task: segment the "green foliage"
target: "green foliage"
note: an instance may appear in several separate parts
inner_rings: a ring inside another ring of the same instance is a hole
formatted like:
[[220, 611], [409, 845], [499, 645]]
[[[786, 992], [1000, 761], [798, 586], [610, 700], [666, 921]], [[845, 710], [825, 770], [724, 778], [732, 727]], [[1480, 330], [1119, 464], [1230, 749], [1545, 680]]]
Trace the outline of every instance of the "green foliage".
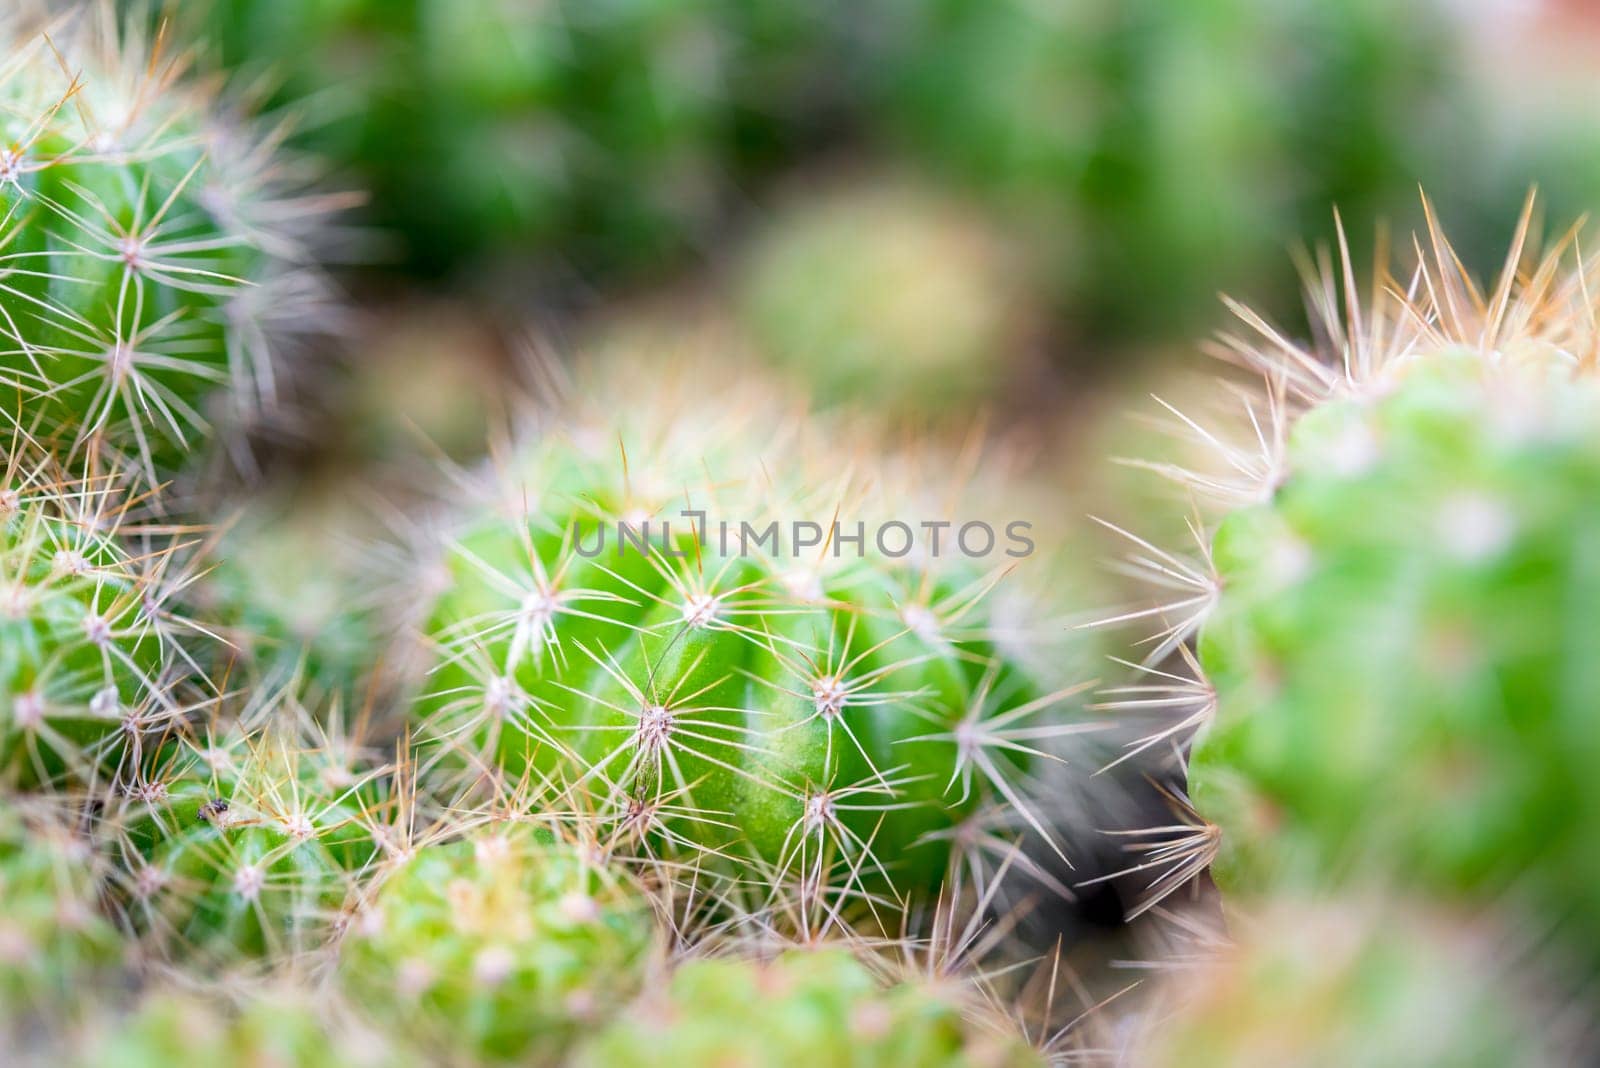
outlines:
[[1035, 1053], [999, 1027], [988, 1033], [964, 1018], [958, 1006], [938, 992], [908, 981], [883, 987], [866, 968], [844, 949], [791, 950], [767, 962], [727, 959], [698, 959], [681, 964], [661, 987], [654, 988], [578, 1051], [574, 1063], [587, 1068], [609, 1065], [741, 1064], [756, 1068], [790, 1068], [818, 1064], [865, 1068], [871, 1065], [1021, 1067], [1042, 1063]]

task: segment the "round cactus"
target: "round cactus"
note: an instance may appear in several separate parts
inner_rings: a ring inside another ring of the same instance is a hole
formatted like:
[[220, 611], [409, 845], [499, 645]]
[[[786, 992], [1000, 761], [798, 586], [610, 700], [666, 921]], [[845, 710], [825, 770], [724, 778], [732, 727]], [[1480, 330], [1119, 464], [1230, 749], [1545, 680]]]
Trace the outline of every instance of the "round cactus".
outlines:
[[149, 478], [172, 466], [209, 426], [208, 407], [227, 381], [239, 403], [260, 398], [272, 381], [268, 323], [282, 319], [287, 295], [305, 292], [293, 267], [305, 224], [319, 215], [318, 201], [291, 197], [287, 167], [199, 87], [185, 82], [182, 64], [141, 31], [139, 18], [119, 19], [110, 1], [85, 3], [64, 17], [46, 18], [47, 4], [27, 1], [0, 17], [0, 44], [8, 58], [0, 93], [0, 264], [8, 305], [0, 321], [0, 383], [20, 395], [25, 425], [41, 426], [77, 448], [92, 439], [137, 462]]
[[579, 1066], [713, 1064], [735, 1064], [776, 1068], [809, 1064], [1021, 1067], [1045, 1063], [1020, 1037], [1001, 1026], [983, 1028], [964, 1017], [961, 1007], [936, 992], [908, 982], [884, 987], [847, 949], [791, 950], [765, 962], [730, 959], [696, 959], [679, 965], [662, 985], [654, 987], [578, 1050], [573, 1062]]
[[385, 818], [393, 803], [359, 745], [329, 729], [306, 726], [308, 714], [287, 698], [274, 698], [260, 709], [265, 727], [230, 726], [199, 731], [169, 743], [125, 791], [107, 826], [117, 851], [118, 869], [113, 885], [119, 912], [158, 954], [216, 962], [256, 958], [281, 959], [329, 945], [361, 872], [381, 855], [393, 830]]
[[147, 993], [125, 1015], [108, 1010], [96, 1015], [72, 1041], [69, 1056], [51, 1062], [111, 1068], [152, 1068], [175, 1063], [229, 1064], [260, 1068], [342, 1068], [346, 1066], [402, 1066], [424, 1063], [413, 1053], [376, 1030], [360, 1026], [318, 992], [281, 979], [271, 982], [227, 986], [224, 991], [160, 989]]
[[175, 654], [180, 644], [162, 564], [172, 548], [138, 552], [122, 544], [124, 508], [113, 484], [101, 480], [74, 484], [27, 471], [21, 454], [12, 455], [13, 466], [0, 481], [0, 731], [0, 781], [24, 788], [68, 780], [82, 785], [111, 782], [148, 740], [169, 729], [183, 714], [172, 683], [184, 664]]
[[1172, 975], [1151, 1010], [1148, 1030], [1134, 1051], [1131, 1063], [1192, 1068], [1282, 1065], [1404, 1064], [1424, 1066], [1520, 1064], [1551, 1065], [1580, 1063], [1581, 1036], [1563, 1033], [1558, 1005], [1541, 1005], [1536, 983], [1515, 981], [1505, 963], [1505, 946], [1425, 911], [1359, 900], [1340, 903], [1281, 902], [1254, 917], [1239, 941]]
[[1003, 238], [975, 209], [901, 182], [887, 181], [804, 200], [783, 214], [758, 239], [740, 276], [742, 314], [759, 350], [828, 400], [865, 401], [896, 412], [966, 415], [998, 390], [1028, 337], [1024, 285], [1007, 257]]
[[[675, 399], [670, 374], [652, 365], [656, 393], [649, 416], [629, 412], [613, 391], [594, 390], [567, 421], [548, 428], [499, 474], [497, 500], [465, 516], [450, 546], [428, 634], [438, 650], [427, 696], [417, 708], [421, 733], [521, 777], [530, 772], [564, 787], [657, 853], [754, 858], [848, 895], [928, 889], [942, 876], [956, 825], [989, 806], [1005, 805], [1029, 819], [1028, 767], [1055, 738], [1075, 730], [1069, 689], [1052, 689], [1036, 669], [1039, 634], [996, 587], [1033, 547], [1026, 519], [945, 516], [938, 483], [919, 495], [886, 458], [855, 457], [756, 385], [741, 393], [722, 370], [689, 369]], [[712, 404], [701, 393], [701, 374], [729, 382]], [[624, 362], [599, 370], [619, 383], [639, 374]], [[875, 481], [851, 473], [876, 462]], [[811, 463], [820, 476], [810, 481], [797, 470]], [[703, 510], [703, 524], [679, 510]]]
[[649, 898], [619, 873], [585, 856], [582, 849], [523, 823], [482, 830], [467, 840], [424, 846], [377, 872], [378, 887], [355, 917], [340, 949], [339, 980], [370, 1015], [444, 1055], [494, 1061], [556, 1058], [584, 1028], [594, 1026], [634, 992], [656, 939]]
[[77, 829], [65, 813], [42, 801], [27, 803], [8, 798], [0, 807], [0, 895], [6, 903], [0, 926], [0, 1034], [26, 1030], [29, 1015], [51, 1020], [82, 990], [113, 973], [123, 961], [123, 948], [114, 928], [99, 909], [101, 865], [89, 836]]
[[1196, 629], [1205, 726], [1194, 742], [1189, 792], [1200, 816], [1217, 830], [1193, 840], [1218, 851], [1214, 870], [1222, 887], [1246, 894], [1279, 885], [1336, 882], [1380, 872], [1404, 887], [1487, 901], [1514, 890], [1600, 960], [1600, 854], [1589, 831], [1600, 797], [1587, 770], [1600, 753], [1600, 724], [1585, 711], [1600, 697], [1600, 679], [1585, 651], [1600, 622], [1590, 605], [1600, 577], [1593, 563], [1600, 519], [1591, 503], [1600, 487], [1600, 389], [1592, 364], [1592, 262], [1570, 267], [1557, 252], [1527, 273], [1519, 271], [1527, 220], [1514, 255], [1495, 291], [1483, 294], [1465, 277], [1437, 230], [1409, 302], [1398, 282], [1324, 326], [1333, 353], [1303, 352], [1259, 320], [1263, 347], [1239, 349], [1277, 385], [1256, 412], [1254, 449], [1230, 450], [1242, 479], [1200, 565], [1149, 553], [1147, 563], [1184, 591], [1167, 609], [1162, 653]]

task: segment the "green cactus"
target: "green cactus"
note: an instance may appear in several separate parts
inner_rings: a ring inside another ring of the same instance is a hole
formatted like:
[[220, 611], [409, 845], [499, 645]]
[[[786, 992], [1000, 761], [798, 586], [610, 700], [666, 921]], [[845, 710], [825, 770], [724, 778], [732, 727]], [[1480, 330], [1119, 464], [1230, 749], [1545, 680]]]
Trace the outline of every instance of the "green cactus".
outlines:
[[847, 949], [793, 949], [765, 962], [734, 959], [696, 959], [683, 963], [578, 1050], [573, 1063], [588, 1068], [609, 1065], [737, 1064], [765, 1068], [798, 1068], [803, 1065], [1013, 1066], [1044, 1064], [1043, 1059], [1001, 1024], [987, 1029], [964, 1017], [960, 1004], [936, 990], [905, 981], [884, 987]]
[[1252, 1068], [1289, 1063], [1320, 1067], [1354, 1064], [1437, 1066], [1554, 1065], [1580, 1063], [1578, 1037], [1564, 1032], [1558, 1005], [1541, 1005], [1536, 983], [1519, 981], [1504, 959], [1505, 949], [1480, 933], [1423, 910], [1359, 899], [1353, 902], [1278, 902], [1250, 921], [1238, 944], [1227, 946], [1170, 978], [1150, 1011], [1146, 1031], [1132, 1053], [1131, 1063], [1161, 1068]]
[[1015, 264], [1008, 261], [1004, 237], [974, 208], [903, 181], [884, 180], [804, 198], [781, 214], [756, 241], [740, 274], [738, 300], [756, 348], [828, 400], [859, 401], [869, 398], [879, 407], [908, 414], [967, 416], [1005, 385], [1030, 329], [1026, 291]]
[[1578, 951], [1600, 961], [1600, 856], [1589, 833], [1600, 799], [1588, 770], [1600, 753], [1600, 727], [1587, 711], [1600, 696], [1600, 676], [1585, 651], [1600, 632], [1592, 594], [1600, 593], [1600, 516], [1590, 504], [1600, 486], [1599, 393], [1592, 370], [1592, 263], [1568, 265], [1558, 253], [1519, 272], [1523, 240], [1491, 294], [1474, 288], [1436, 229], [1412, 301], [1393, 280], [1371, 300], [1322, 325], [1331, 353], [1300, 350], [1259, 320], [1260, 347], [1238, 342], [1240, 355], [1281, 384], [1257, 410], [1255, 443], [1229, 452], [1243, 478], [1200, 566], [1147, 555], [1164, 580], [1180, 586], [1158, 654], [1199, 628], [1198, 661], [1210, 707], [1190, 760], [1190, 795], [1200, 816], [1219, 830], [1194, 840], [1218, 851], [1214, 871], [1223, 888], [1247, 897], [1280, 886], [1339, 884], [1360, 877], [1459, 899], [1494, 902], [1508, 894], [1568, 933]]
[[583, 849], [524, 823], [485, 828], [466, 840], [425, 846], [378, 871], [376, 889], [351, 924], [340, 949], [339, 981], [369, 1015], [443, 1055], [487, 1061], [553, 1061], [583, 1030], [604, 1020], [634, 993], [657, 938], [649, 898], [621, 873], [585, 857]]
[[0, 321], [0, 383], [22, 396], [23, 422], [58, 435], [79, 451], [89, 441], [136, 462], [150, 480], [175, 465], [208, 429], [222, 399], [242, 412], [272, 390], [272, 325], [295, 319], [289, 304], [310, 276], [293, 268], [308, 224], [320, 214], [315, 199], [296, 199], [280, 160], [197, 86], [185, 82], [183, 66], [140, 30], [138, 19], [118, 20], [109, 0], [86, 4], [47, 21], [44, 4], [27, 0], [0, 20], [0, 47], [9, 58], [0, 88], [0, 266], [8, 307]]
[[102, 481], [79, 483], [49, 478], [38, 466], [30, 470], [18, 451], [0, 484], [0, 718], [0, 783], [27, 788], [70, 780], [80, 785], [108, 784], [138, 752], [147, 737], [158, 737], [182, 716], [181, 701], [173, 684], [184, 663], [176, 653], [186, 636], [177, 633], [162, 566], [172, 547], [139, 552], [122, 544], [123, 509], [114, 486]]
[[410, 1050], [376, 1030], [355, 1024], [317, 990], [281, 980], [229, 986], [220, 995], [217, 991], [162, 989], [147, 993], [125, 1015], [109, 1010], [97, 1015], [72, 1042], [69, 1057], [50, 1062], [101, 1068], [153, 1068], [176, 1063], [240, 1065], [244, 1068], [333, 1068], [419, 1065], [425, 1063]]
[[[514, 781], [530, 772], [565, 787], [623, 832], [639, 831], [648, 850], [755, 859], [801, 878], [810, 891], [917, 893], [938, 884], [957, 825], [987, 806], [1006, 805], [1050, 839], [1028, 802], [1028, 767], [1055, 738], [1074, 731], [1069, 688], [1052, 689], [1036, 669], [1039, 635], [996, 586], [1029, 550], [1027, 531], [998, 522], [994, 545], [954, 517], [935, 553], [926, 529], [913, 556], [895, 523], [921, 523], [949, 506], [932, 474], [925, 497], [903, 489], [891, 459], [879, 457], [872, 481], [853, 477], [854, 458], [825, 423], [810, 428], [761, 386], [705, 397], [698, 374], [733, 381], [718, 369], [689, 368], [675, 396], [670, 373], [652, 365], [657, 391], [649, 414], [628, 410], [612, 389], [593, 391], [503, 471], [490, 506], [467, 512], [447, 552], [448, 578], [426, 631], [439, 652], [417, 715], [422, 736], [473, 754], [472, 767], [500, 764]], [[598, 372], [598, 381], [627, 382], [639, 373], [623, 360]], [[833, 521], [849, 536], [861, 522], [865, 541], [852, 545], [826, 538]], [[703, 533], [679, 509], [704, 509]], [[797, 470], [810, 462], [820, 477], [810, 481]]]
[[0, 931], [0, 1034], [27, 1030], [28, 1017], [54, 1019], [79, 993], [116, 974], [126, 955], [113, 926], [99, 910], [100, 859], [89, 836], [76, 828], [65, 806], [54, 806], [46, 801], [24, 802], [8, 798], [0, 806], [0, 898], [5, 902]]
[[252, 717], [266, 727], [222, 726], [193, 732], [172, 742], [154, 755], [107, 821], [118, 864], [112, 890], [130, 929], [159, 955], [221, 964], [261, 957], [275, 962], [329, 946], [362, 873], [389, 850], [395, 829], [389, 821], [395, 802], [361, 746], [339, 732], [309, 724], [309, 714], [286, 696], [274, 696]]

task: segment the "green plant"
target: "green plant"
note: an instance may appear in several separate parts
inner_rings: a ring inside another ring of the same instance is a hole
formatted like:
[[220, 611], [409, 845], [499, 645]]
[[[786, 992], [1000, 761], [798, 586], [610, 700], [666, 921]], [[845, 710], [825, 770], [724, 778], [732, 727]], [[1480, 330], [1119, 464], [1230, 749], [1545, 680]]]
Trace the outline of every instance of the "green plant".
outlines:
[[339, 964], [340, 983], [369, 1014], [444, 1056], [500, 1061], [552, 1060], [586, 1030], [613, 1014], [637, 988], [657, 937], [649, 897], [620, 871], [587, 857], [583, 848], [524, 822], [487, 826], [465, 839], [424, 846], [379, 870], [341, 945]]
[[112, 924], [99, 912], [97, 899], [103, 863], [90, 836], [75, 824], [70, 805], [41, 800], [28, 802], [9, 799], [0, 808], [0, 898], [6, 902], [0, 929], [0, 1034], [27, 1031], [31, 1018], [54, 1020], [77, 994], [117, 974], [127, 954]]
[[951, 997], [908, 981], [884, 985], [845, 948], [792, 949], [766, 961], [709, 958], [687, 960], [578, 1050], [574, 1062], [581, 1066], [612, 1065], [738, 1064], [764, 1068], [797, 1068], [818, 1063], [845, 1066], [888, 1064], [920, 1066], [1023, 1066], [1043, 1063], [1036, 1053], [1000, 1022], [988, 1029], [974, 1022]]
[[1503, 956], [1507, 950], [1482, 932], [1414, 907], [1357, 898], [1353, 901], [1277, 902], [1250, 920], [1234, 945], [1210, 948], [1194, 966], [1168, 982], [1150, 1009], [1132, 1060], [1140, 1065], [1251, 1068], [1288, 1063], [1329, 1067], [1354, 1063], [1435, 1066], [1524, 1064], [1553, 1066], [1581, 1061], [1557, 1005], [1540, 1004], [1537, 984], [1521, 980]]
[[176, 683], [187, 671], [182, 646], [191, 637], [178, 611], [164, 565], [174, 546], [153, 540], [142, 549], [131, 546], [134, 523], [124, 530], [127, 504], [114, 478], [79, 482], [50, 476], [47, 464], [30, 460], [15, 440], [0, 487], [0, 708], [0, 785], [31, 788], [65, 781], [102, 787], [116, 778], [150, 737], [157, 737], [181, 717], [183, 700]]
[[406, 843], [395, 821], [409, 817], [396, 781], [377, 766], [358, 736], [316, 719], [287, 692], [255, 697], [242, 717], [180, 732], [151, 755], [123, 791], [103, 830], [116, 858], [116, 875], [110, 886], [118, 914], [154, 953], [177, 960], [224, 964], [255, 958], [275, 963], [327, 948], [338, 930], [342, 910], [352, 903], [364, 871]]
[[1459, 900], [1520, 903], [1562, 930], [1576, 953], [1600, 961], [1600, 858], [1589, 830], [1600, 799], [1588, 770], [1600, 752], [1600, 725], [1588, 711], [1600, 695], [1600, 677], [1586, 652], [1600, 624], [1594, 611], [1600, 522], [1591, 503], [1600, 487], [1600, 390], [1593, 375], [1594, 261], [1572, 262], [1565, 242], [1545, 258], [1524, 257], [1527, 216], [1505, 271], [1489, 291], [1473, 286], [1437, 229], [1410, 285], [1383, 276], [1363, 301], [1347, 269], [1316, 291], [1327, 350], [1303, 349], [1246, 311], [1258, 337], [1234, 342], [1235, 356], [1267, 376], [1267, 391], [1253, 407], [1255, 440], [1223, 447], [1240, 478], [1225, 489], [1231, 506], [1195, 563], [1145, 547], [1144, 566], [1177, 594], [1157, 612], [1166, 624], [1153, 653], [1158, 659], [1197, 631], [1199, 679], [1188, 685], [1204, 721], [1190, 757], [1190, 797], [1209, 830], [1183, 832], [1202, 855], [1214, 851], [1217, 882], [1244, 900], [1286, 887], [1345, 885], [1359, 879]]
[[1002, 388], [1030, 329], [1025, 286], [1000, 234], [976, 208], [905, 181], [889, 179], [803, 197], [779, 215], [753, 243], [739, 274], [737, 300], [757, 349], [828, 401], [867, 402], [891, 411], [966, 417]]
[[0, 380], [9, 395], [21, 395], [22, 423], [61, 437], [74, 455], [83, 456], [89, 442], [134, 462], [150, 481], [175, 466], [218, 415], [244, 412], [273, 393], [273, 333], [286, 322], [304, 330], [314, 310], [308, 274], [296, 266], [323, 202], [297, 196], [293, 174], [271, 144], [184, 75], [183, 63], [145, 35], [137, 18], [119, 19], [108, 0], [48, 18], [48, 5], [27, 0], [0, 17], [0, 47], [8, 58], [0, 84], [0, 264], [7, 306], [0, 318]]
[[[616, 390], [643, 373], [624, 359], [595, 369], [598, 383], [500, 469], [489, 503], [462, 511], [427, 632], [436, 649], [429, 690], [415, 710], [421, 736], [468, 756], [467, 773], [498, 764], [513, 779], [547, 780], [653, 853], [714, 866], [735, 856], [799, 878], [808, 893], [837, 893], [857, 904], [875, 904], [890, 887], [913, 896], [937, 886], [962, 821], [998, 805], [1050, 840], [1029, 799], [1029, 768], [1075, 729], [1071, 688], [1053, 686], [1028, 615], [1000, 588], [1033, 548], [1025, 519], [998, 521], [993, 541], [949, 512], [942, 492], [913, 492], [890, 456], [851, 453], [830, 423], [809, 424], [763, 386], [705, 397], [699, 375], [720, 376], [715, 367], [649, 368], [655, 394], [648, 411], [624, 406]], [[909, 528], [923, 522], [947, 522], [941, 531]], [[702, 510], [704, 530], [680, 509]]]

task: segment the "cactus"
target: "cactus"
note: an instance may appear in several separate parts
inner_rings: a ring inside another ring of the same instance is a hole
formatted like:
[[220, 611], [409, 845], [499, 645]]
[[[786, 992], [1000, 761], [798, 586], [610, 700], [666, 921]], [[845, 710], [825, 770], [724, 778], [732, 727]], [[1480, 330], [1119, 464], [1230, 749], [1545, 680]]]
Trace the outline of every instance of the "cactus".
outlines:
[[1026, 1066], [1045, 1062], [1016, 1035], [999, 1026], [986, 1029], [964, 1016], [960, 1006], [936, 991], [906, 981], [885, 987], [848, 951], [841, 948], [792, 949], [768, 961], [711, 958], [687, 960], [578, 1050], [573, 1063], [588, 1068], [604, 1065], [746, 1064], [782, 1068], [809, 1064], [947, 1066]]
[[649, 898], [620, 872], [588, 858], [580, 846], [560, 840], [551, 832], [522, 823], [485, 828], [465, 840], [423, 846], [379, 870], [366, 904], [351, 923], [340, 950], [339, 975], [342, 985], [370, 1015], [441, 1055], [485, 1061], [552, 1061], [584, 1030], [614, 1012], [636, 988], [657, 938]]
[[117, 912], [156, 955], [226, 964], [254, 959], [273, 962], [324, 949], [331, 943], [360, 875], [389, 849], [394, 829], [386, 818], [396, 802], [358, 738], [315, 723], [289, 693], [267, 695], [242, 721], [185, 732], [153, 755], [106, 822], [118, 864], [113, 886]]
[[1560, 1004], [1542, 1005], [1538, 985], [1506, 964], [1506, 947], [1484, 933], [1414, 907], [1354, 898], [1353, 902], [1278, 902], [1250, 921], [1239, 942], [1204, 954], [1194, 967], [1168, 979], [1130, 1060], [1153, 1068], [1226, 1066], [1386, 1064], [1429, 1066], [1581, 1063], [1582, 1038], [1561, 1022]]
[[[0, 236], [8, 311], [0, 320], [0, 382], [22, 395], [23, 424], [44, 427], [80, 449], [91, 439], [136, 462], [150, 481], [174, 466], [208, 429], [220, 395], [244, 410], [273, 386], [269, 323], [295, 318], [281, 305], [292, 294], [309, 292], [294, 264], [323, 203], [296, 195], [288, 166], [198, 85], [183, 81], [184, 65], [139, 30], [139, 19], [118, 20], [109, 1], [88, 4], [50, 21], [31, 0], [0, 19], [0, 44], [8, 58], [0, 93], [5, 118], [0, 123]], [[232, 382], [232, 397], [217, 387]]]
[[115, 976], [126, 955], [113, 927], [97, 908], [102, 863], [89, 836], [81, 831], [66, 808], [43, 801], [24, 802], [8, 799], [0, 807], [0, 896], [5, 902], [0, 933], [0, 1034], [26, 1031], [32, 1018], [53, 1020], [79, 992]]
[[[446, 553], [447, 577], [426, 632], [438, 650], [427, 696], [417, 706], [420, 734], [474, 755], [472, 766], [501, 764], [514, 780], [533, 774], [562, 785], [620, 828], [641, 831], [648, 849], [713, 865], [720, 855], [754, 858], [853, 899], [895, 888], [912, 895], [938, 883], [957, 824], [988, 806], [1010, 806], [1048, 840], [1027, 799], [1028, 765], [1074, 724], [1070, 688], [1054, 689], [1033, 669], [1038, 650], [1026, 619], [1000, 615], [1005, 599], [993, 589], [1029, 549], [1025, 529], [997, 530], [994, 545], [969, 530], [963, 556], [956, 516], [935, 553], [926, 531], [915, 559], [892, 523], [921, 523], [938, 508], [903, 490], [890, 460], [877, 460], [876, 485], [853, 477], [854, 456], [826, 439], [835, 428], [808, 425], [762, 386], [728, 387], [710, 404], [696, 382], [727, 372], [691, 366], [675, 392], [670, 374], [653, 367], [657, 394], [650, 413], [626, 411], [614, 390], [594, 389], [499, 474], [496, 500], [465, 515]], [[853, 535], [858, 514], [866, 539], [854, 548], [824, 537], [831, 521]], [[597, 381], [627, 382], [639, 373], [625, 361], [598, 370]], [[827, 478], [809, 484], [793, 470], [809, 461]], [[704, 532], [678, 513], [682, 507], [706, 510]], [[784, 528], [763, 546], [753, 542], [770, 522]]]
[[821, 400], [859, 401], [869, 398], [881, 408], [913, 414], [967, 415], [1005, 383], [1030, 328], [1024, 285], [1007, 255], [1003, 236], [974, 208], [902, 181], [888, 180], [805, 198], [780, 215], [755, 242], [741, 275], [739, 301], [758, 350], [811, 386]]
[[1240, 478], [1201, 487], [1224, 491], [1232, 504], [1197, 563], [1145, 547], [1144, 562], [1177, 596], [1158, 611], [1166, 624], [1152, 655], [1159, 658], [1198, 629], [1198, 680], [1189, 690], [1204, 706], [1190, 761], [1190, 797], [1210, 831], [1184, 832], [1197, 850], [1217, 851], [1214, 873], [1222, 887], [1246, 898], [1286, 886], [1340, 885], [1359, 877], [1460, 900], [1497, 901], [1506, 894], [1564, 931], [1579, 953], [1600, 961], [1600, 860], [1587, 829], [1600, 801], [1587, 770], [1600, 753], [1600, 731], [1586, 711], [1600, 695], [1600, 679], [1586, 654], [1600, 620], [1590, 608], [1600, 530], [1591, 501], [1600, 484], [1600, 441], [1592, 344], [1594, 261], [1571, 263], [1563, 250], [1523, 262], [1530, 223], [1526, 215], [1504, 273], [1489, 293], [1474, 287], [1437, 228], [1411, 285], [1383, 278], [1362, 302], [1346, 262], [1344, 318], [1337, 317], [1338, 276], [1315, 294], [1329, 351], [1303, 349], [1247, 311], [1262, 341], [1234, 340], [1236, 357], [1268, 375], [1269, 392], [1253, 411], [1257, 438], [1245, 446], [1222, 445]]
[[145, 743], [169, 729], [184, 713], [174, 679], [188, 670], [181, 649], [189, 635], [177, 611], [164, 565], [176, 546], [169, 544], [141, 550], [132, 544], [136, 523], [124, 523], [127, 507], [114, 478], [80, 482], [51, 477], [45, 464], [27, 461], [25, 447], [12, 450], [0, 489], [0, 708], [0, 782], [23, 788], [62, 782], [106, 785], [138, 758]]
[[333, 1068], [424, 1064], [413, 1052], [374, 1029], [360, 1025], [341, 1006], [331, 1006], [321, 992], [287, 978], [263, 983], [230, 981], [220, 993], [213, 989], [157, 989], [146, 993], [128, 1012], [120, 1014], [109, 1009], [93, 1018], [73, 1040], [68, 1058], [50, 1062], [110, 1068], [152, 1068], [175, 1063], [242, 1065], [248, 1068]]

